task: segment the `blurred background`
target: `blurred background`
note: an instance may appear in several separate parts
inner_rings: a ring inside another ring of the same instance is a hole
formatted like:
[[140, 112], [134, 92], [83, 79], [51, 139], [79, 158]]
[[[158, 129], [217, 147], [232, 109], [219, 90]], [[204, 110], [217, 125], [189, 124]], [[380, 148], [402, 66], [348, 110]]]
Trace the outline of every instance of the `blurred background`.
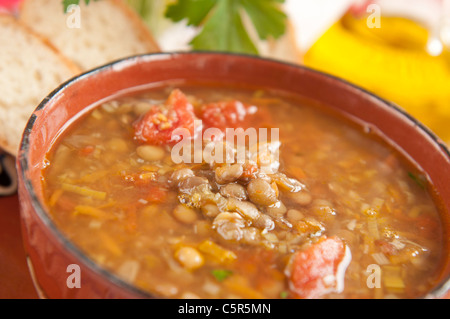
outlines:
[[[399, 105], [430, 128], [450, 145], [450, 0], [376, 0], [372, 1], [344, 0], [287, 0], [278, 2], [286, 16], [286, 29], [282, 36], [263, 39], [254, 36], [259, 55], [272, 57], [308, 66], [341, 77]], [[192, 41], [201, 31], [201, 23], [197, 26], [189, 23], [188, 18], [175, 21], [166, 16], [167, 9], [174, 1], [166, 0], [144, 1], [129, 0], [128, 2], [141, 14], [157, 39], [163, 51], [202, 49], [212, 48], [192, 45]], [[250, 36], [255, 33], [251, 24], [243, 17], [244, 24]], [[185, 1], [187, 6], [185, 9], [187, 14], [190, 1]]]
[[[397, 104], [423, 123], [450, 145], [450, 0], [261, 0], [124, 0], [138, 12], [155, 37], [162, 51], [203, 50], [217, 50], [256, 54], [308, 66], [345, 79]], [[21, 0], [0, 0], [0, 9], [13, 11]], [[55, 0], [67, 5], [81, 3], [75, 0]]]

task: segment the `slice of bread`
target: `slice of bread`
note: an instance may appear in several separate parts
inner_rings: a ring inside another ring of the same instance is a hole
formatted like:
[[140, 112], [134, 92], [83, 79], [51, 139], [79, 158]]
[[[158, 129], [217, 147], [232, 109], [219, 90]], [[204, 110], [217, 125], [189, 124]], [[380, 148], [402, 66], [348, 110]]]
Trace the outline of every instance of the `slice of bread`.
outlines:
[[90, 1], [88, 6], [82, 0], [79, 7], [75, 7], [67, 13], [64, 13], [62, 0], [24, 0], [20, 7], [19, 14], [20, 21], [28, 26], [36, 32], [48, 38], [57, 49], [80, 66], [84, 71], [127, 56], [146, 53], [158, 52], [159, 48], [148, 28], [135, 12], [125, 3], [121, 0], [112, 0]]
[[73, 63], [62, 55], [53, 47], [43, 39], [18, 22], [12, 15], [0, 14], [0, 143], [1, 148], [13, 155], [17, 155], [17, 153], [24, 128], [31, 114], [44, 97], [63, 82], [80, 72], [79, 68]]

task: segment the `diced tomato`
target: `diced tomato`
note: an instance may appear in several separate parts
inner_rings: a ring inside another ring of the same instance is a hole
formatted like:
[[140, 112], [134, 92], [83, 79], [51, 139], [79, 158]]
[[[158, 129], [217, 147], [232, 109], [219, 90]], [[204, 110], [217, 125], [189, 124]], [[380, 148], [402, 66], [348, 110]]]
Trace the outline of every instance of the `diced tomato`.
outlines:
[[396, 255], [398, 253], [398, 249], [392, 244], [384, 240], [375, 240], [375, 245], [380, 249], [382, 253], [388, 256]]
[[195, 129], [194, 122], [196, 119], [193, 106], [188, 100], [186, 96], [179, 90], [175, 88], [172, 92], [164, 105], [155, 105], [138, 121], [134, 125], [136, 139], [142, 142], [155, 145], [174, 144], [182, 140], [184, 136], [173, 132], [177, 129], [186, 129], [191, 138], [195, 138], [198, 133]]
[[91, 154], [95, 151], [95, 146], [86, 146], [84, 147], [79, 150], [79, 154], [82, 156], [87, 156]]
[[292, 263], [288, 268], [287, 273], [289, 277], [290, 288], [296, 297], [305, 299], [318, 298], [330, 292], [340, 292], [343, 287], [343, 281], [346, 268], [350, 260], [350, 255], [349, 248], [345, 245], [343, 241], [336, 237], [325, 238], [314, 244], [306, 250], [297, 252], [293, 257]]
[[135, 205], [131, 205], [126, 209], [125, 224], [124, 222], [125, 229], [131, 232], [132, 232], [136, 231], [137, 227], [137, 209]]
[[210, 128], [217, 128], [223, 130], [227, 128], [235, 128], [242, 124], [247, 116], [250, 112], [250, 106], [246, 105], [239, 101], [234, 100], [232, 101], [224, 101], [212, 103], [206, 105], [202, 108], [201, 112], [201, 116], [204, 126]]
[[62, 194], [58, 199], [55, 206], [62, 210], [69, 211], [73, 211], [77, 205], [76, 201], [72, 198], [65, 194]]
[[258, 171], [258, 167], [256, 163], [250, 162], [245, 162], [243, 165], [243, 174], [241, 175], [241, 179], [249, 179], [253, 177]]
[[146, 198], [145, 198], [148, 202], [153, 203], [163, 203], [166, 199], [168, 194], [167, 190], [158, 186], [151, 186], [148, 191], [148, 194]]

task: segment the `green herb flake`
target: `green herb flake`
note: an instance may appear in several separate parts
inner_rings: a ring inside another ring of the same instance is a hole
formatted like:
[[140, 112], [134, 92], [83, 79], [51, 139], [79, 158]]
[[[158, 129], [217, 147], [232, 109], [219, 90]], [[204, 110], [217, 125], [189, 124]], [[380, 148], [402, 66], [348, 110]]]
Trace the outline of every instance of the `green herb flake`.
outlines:
[[424, 176], [422, 175], [417, 175], [411, 172], [408, 172], [408, 175], [420, 188], [425, 189], [426, 187], [426, 180]]
[[221, 269], [211, 270], [212, 275], [214, 276], [217, 281], [221, 282], [223, 281], [233, 274], [233, 272], [229, 270]]
[[290, 293], [286, 291], [282, 291], [280, 294], [280, 298], [283, 299], [284, 299], [288, 298], [289, 294]]

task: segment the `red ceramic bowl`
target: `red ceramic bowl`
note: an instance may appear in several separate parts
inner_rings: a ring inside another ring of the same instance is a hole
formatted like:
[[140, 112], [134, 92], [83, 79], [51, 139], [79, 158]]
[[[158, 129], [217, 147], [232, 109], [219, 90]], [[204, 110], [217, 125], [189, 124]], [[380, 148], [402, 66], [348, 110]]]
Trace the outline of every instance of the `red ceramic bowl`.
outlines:
[[[357, 87], [338, 79], [303, 67], [264, 59], [240, 55], [201, 52], [195, 53], [152, 54], [128, 58], [99, 68], [77, 77], [60, 86], [43, 101], [31, 117], [25, 130], [17, 162], [20, 182], [19, 191], [24, 242], [36, 282], [48, 298], [138, 298], [151, 296], [127, 284], [92, 262], [63, 235], [47, 215], [42, 193], [41, 172], [45, 164], [44, 159], [56, 138], [67, 124], [86, 108], [113, 95], [135, 88], [159, 83], [178, 81], [250, 85], [294, 93], [339, 112], [359, 124], [370, 128], [384, 140], [394, 146], [427, 174], [436, 191], [436, 203], [442, 207], [444, 228], [448, 233], [450, 222], [450, 155], [443, 143], [419, 123], [397, 107]], [[448, 252], [438, 285], [426, 297], [440, 298], [448, 295], [450, 284], [450, 257]], [[72, 271], [67, 267], [74, 263], [81, 267], [81, 288], [68, 288], [66, 283]], [[445, 233], [448, 247], [450, 237]]]

